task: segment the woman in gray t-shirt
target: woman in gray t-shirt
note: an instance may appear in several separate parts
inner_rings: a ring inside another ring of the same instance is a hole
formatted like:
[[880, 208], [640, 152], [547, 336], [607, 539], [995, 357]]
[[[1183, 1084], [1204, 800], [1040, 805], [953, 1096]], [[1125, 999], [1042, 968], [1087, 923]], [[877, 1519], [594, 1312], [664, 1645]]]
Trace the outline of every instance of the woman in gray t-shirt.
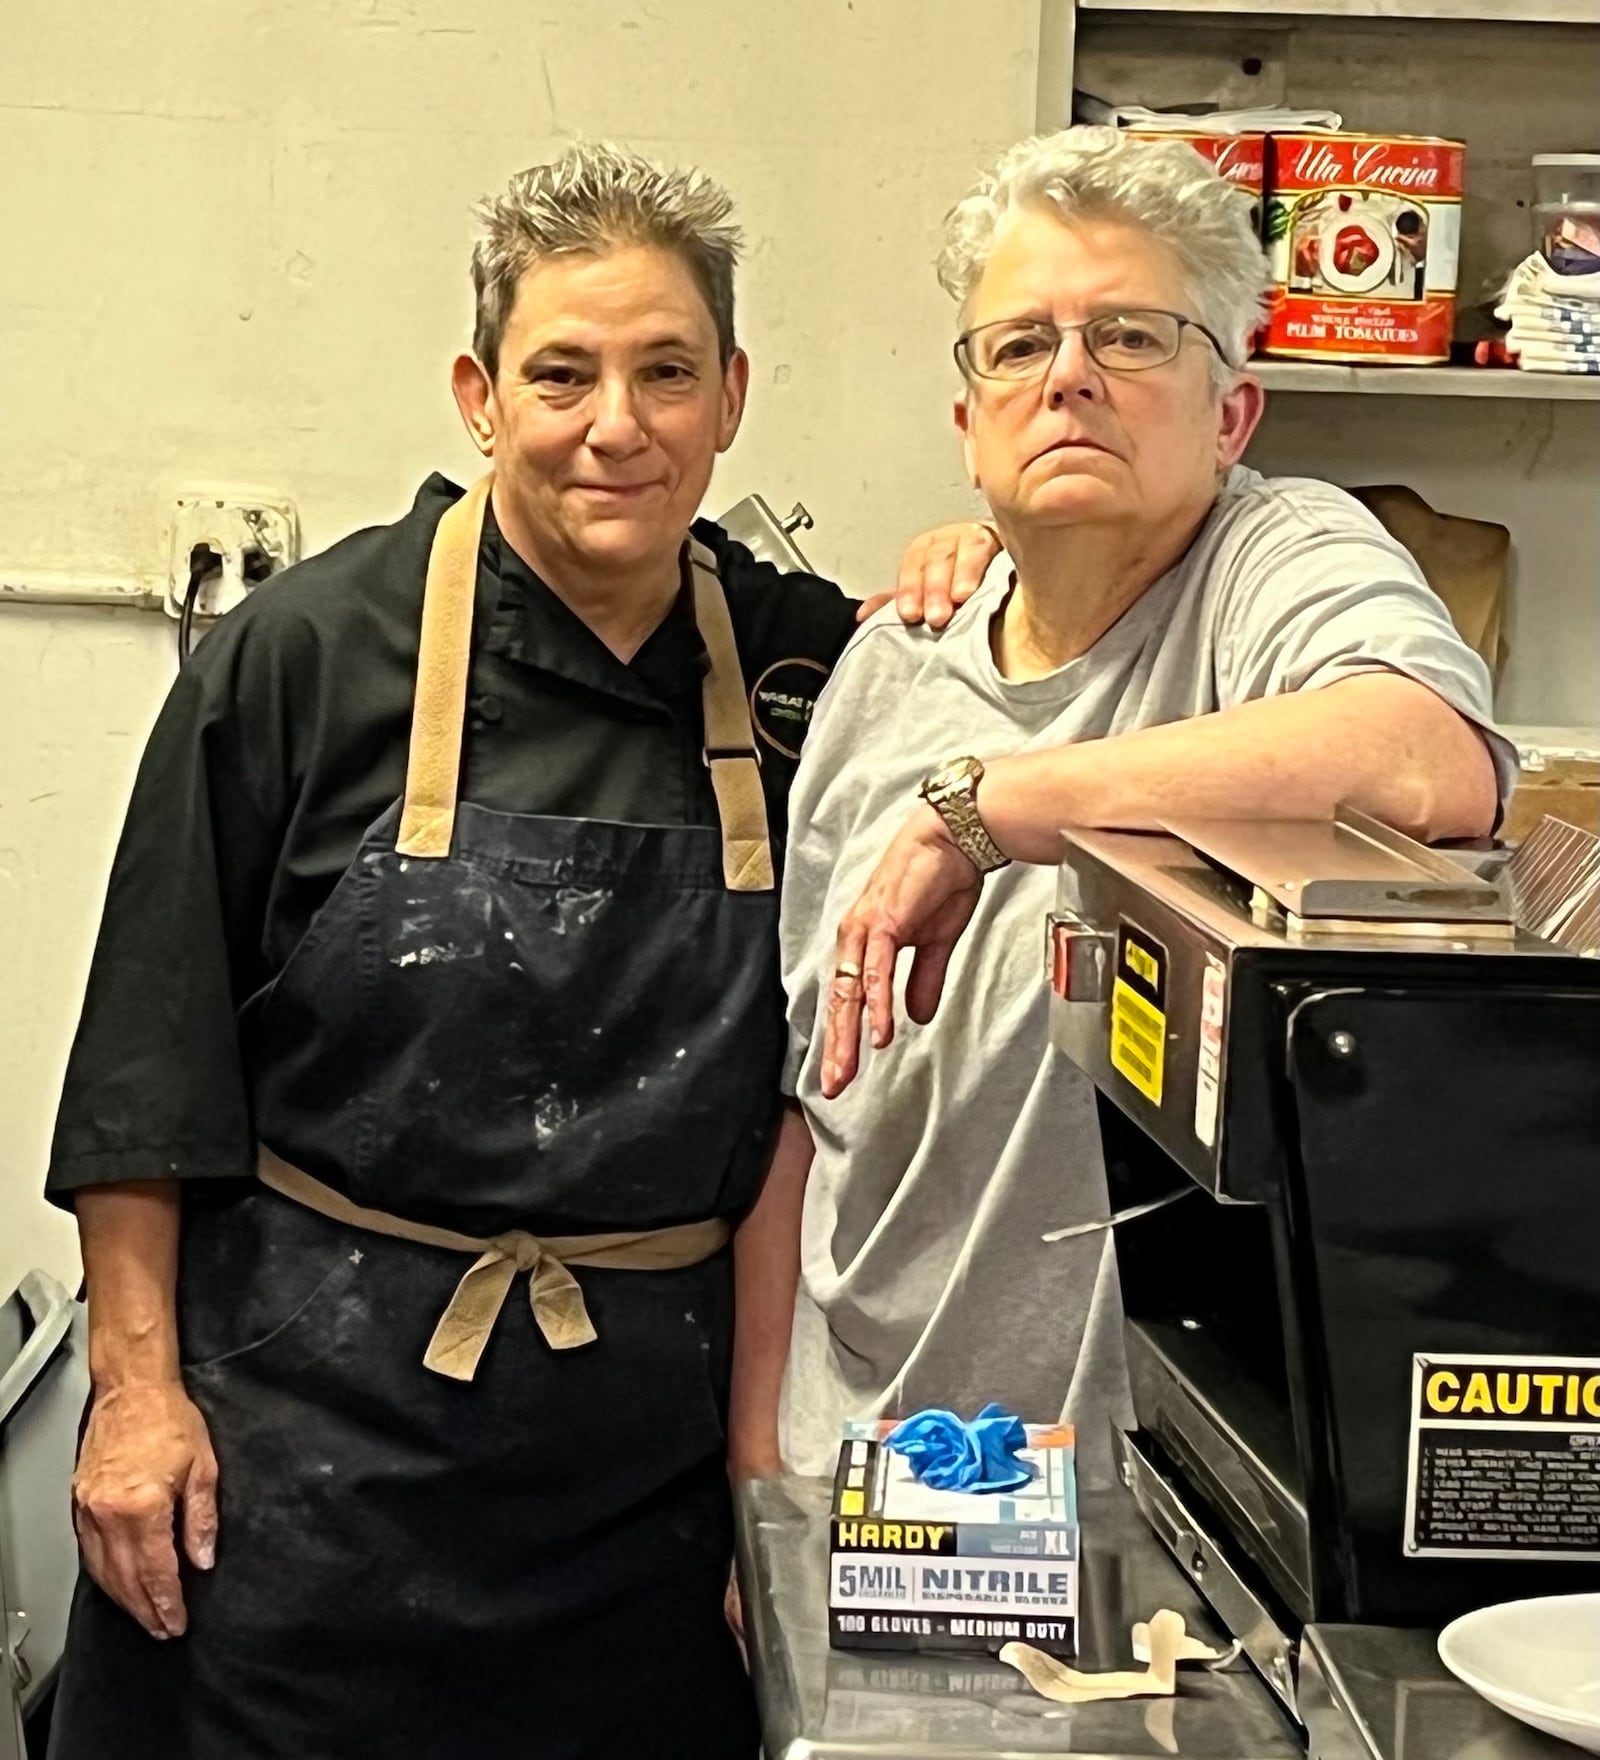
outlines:
[[[1187, 146], [1081, 127], [1018, 145], [951, 214], [940, 278], [961, 304], [957, 420], [967, 464], [1007, 547], [970, 605], [942, 635], [879, 617], [860, 633], [819, 701], [793, 798], [782, 938], [796, 1100], [765, 1203], [803, 1208], [800, 1290], [788, 1376], [786, 1457], [801, 1470], [830, 1464], [844, 1416], [1003, 1400], [1030, 1420], [1074, 1420], [1086, 1479], [1109, 1471], [1108, 1421], [1125, 1415], [1119, 1307], [1110, 1231], [1041, 1237], [1109, 1214], [1090, 1088], [1049, 1046], [1039, 954], [1062, 824], [1154, 828], [1170, 816], [1324, 816], [1343, 801], [1425, 838], [1486, 833], [1516, 770], [1512, 749], [1489, 730], [1490, 680], [1407, 554], [1351, 496], [1318, 481], [1264, 479], [1238, 462], [1262, 412], [1263, 388], [1240, 369], [1260, 318], [1265, 272], [1246, 204]], [[904, 949], [905, 1009], [914, 1024], [895, 1029], [894, 979]]]

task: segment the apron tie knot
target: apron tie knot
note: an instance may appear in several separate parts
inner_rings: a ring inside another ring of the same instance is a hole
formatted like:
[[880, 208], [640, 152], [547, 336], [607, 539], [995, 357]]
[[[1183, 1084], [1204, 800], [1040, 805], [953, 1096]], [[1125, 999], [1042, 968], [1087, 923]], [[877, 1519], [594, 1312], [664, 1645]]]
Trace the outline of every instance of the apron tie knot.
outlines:
[[342, 1225], [443, 1250], [476, 1255], [474, 1263], [460, 1281], [432, 1336], [424, 1361], [426, 1368], [454, 1379], [471, 1381], [515, 1277], [526, 1272], [533, 1317], [550, 1348], [564, 1351], [596, 1341], [597, 1335], [568, 1262], [601, 1269], [662, 1272], [698, 1265], [725, 1248], [731, 1235], [728, 1221], [716, 1218], [658, 1228], [545, 1239], [517, 1229], [486, 1238], [402, 1218], [356, 1204], [350, 1197], [289, 1164], [264, 1145], [259, 1150], [258, 1175], [269, 1189]]
[[514, 1260], [516, 1271], [532, 1273], [537, 1270], [544, 1255], [542, 1244], [538, 1238], [521, 1230], [513, 1230], [491, 1238], [491, 1247], [507, 1258]]
[[588, 1314], [581, 1289], [568, 1267], [535, 1236], [515, 1230], [491, 1238], [482, 1254], [461, 1279], [429, 1343], [423, 1362], [431, 1370], [457, 1380], [471, 1380], [515, 1277], [523, 1272], [529, 1275], [529, 1298], [534, 1320], [550, 1347], [562, 1351], [593, 1342], [598, 1337]]

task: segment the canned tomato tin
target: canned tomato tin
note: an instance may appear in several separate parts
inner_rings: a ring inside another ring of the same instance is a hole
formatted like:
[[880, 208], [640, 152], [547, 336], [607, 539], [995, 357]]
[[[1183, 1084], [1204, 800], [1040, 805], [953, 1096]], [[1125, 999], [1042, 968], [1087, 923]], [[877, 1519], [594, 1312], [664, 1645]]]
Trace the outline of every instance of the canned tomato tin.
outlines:
[[1127, 129], [1130, 137], [1147, 141], [1179, 140], [1189, 144], [1214, 166], [1218, 174], [1241, 189], [1258, 205], [1264, 190], [1266, 136], [1260, 133], [1226, 134], [1191, 131]]
[[1263, 348], [1268, 354], [1322, 360], [1419, 364], [1449, 360], [1458, 267], [1464, 143], [1439, 138], [1308, 133], [1273, 135], [1267, 179], [1265, 232], [1273, 279], [1272, 307]]

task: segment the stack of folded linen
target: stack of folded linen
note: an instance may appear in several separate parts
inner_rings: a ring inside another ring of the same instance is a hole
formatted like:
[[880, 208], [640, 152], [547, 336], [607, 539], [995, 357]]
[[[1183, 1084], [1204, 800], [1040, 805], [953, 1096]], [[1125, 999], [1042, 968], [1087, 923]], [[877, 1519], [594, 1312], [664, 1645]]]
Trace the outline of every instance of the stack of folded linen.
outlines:
[[1107, 125], [1140, 133], [1164, 132], [1233, 134], [1322, 131], [1337, 132], [1342, 126], [1342, 115], [1330, 110], [1271, 105], [1224, 110], [1209, 102], [1155, 109], [1131, 103], [1116, 104], [1080, 90], [1073, 93], [1074, 119], [1080, 122]]
[[1600, 374], [1600, 271], [1583, 274], [1559, 274], [1540, 252], [1533, 253], [1512, 271], [1494, 314], [1511, 326], [1503, 346], [1523, 370], [1570, 374]]

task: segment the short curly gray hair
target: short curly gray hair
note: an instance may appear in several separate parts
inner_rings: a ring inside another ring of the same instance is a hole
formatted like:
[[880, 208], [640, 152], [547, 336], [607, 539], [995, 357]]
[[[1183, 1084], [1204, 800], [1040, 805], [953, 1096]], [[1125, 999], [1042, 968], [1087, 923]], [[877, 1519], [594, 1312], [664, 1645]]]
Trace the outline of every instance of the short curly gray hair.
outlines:
[[732, 219], [732, 200], [723, 188], [698, 171], [664, 170], [623, 147], [609, 142], [577, 142], [558, 160], [515, 173], [505, 190], [478, 203], [480, 230], [473, 249], [471, 269], [476, 298], [473, 350], [492, 378], [497, 374], [500, 346], [523, 274], [536, 263], [557, 255], [600, 253], [620, 245], [651, 245], [676, 253], [690, 270], [712, 314], [724, 367], [734, 351], [734, 274], [742, 238]]
[[1248, 354], [1251, 338], [1264, 317], [1268, 267], [1246, 200], [1190, 145], [1179, 140], [1140, 141], [1110, 127], [1078, 126], [1024, 140], [1006, 151], [995, 166], [947, 216], [945, 243], [937, 264], [942, 287], [965, 306], [978, 283], [1006, 216], [1023, 207], [1052, 206], [1065, 221], [1085, 216], [1123, 221], [1159, 237], [1178, 257], [1199, 317], [1221, 342], [1226, 359], [1213, 365], [1218, 385], [1225, 385]]

